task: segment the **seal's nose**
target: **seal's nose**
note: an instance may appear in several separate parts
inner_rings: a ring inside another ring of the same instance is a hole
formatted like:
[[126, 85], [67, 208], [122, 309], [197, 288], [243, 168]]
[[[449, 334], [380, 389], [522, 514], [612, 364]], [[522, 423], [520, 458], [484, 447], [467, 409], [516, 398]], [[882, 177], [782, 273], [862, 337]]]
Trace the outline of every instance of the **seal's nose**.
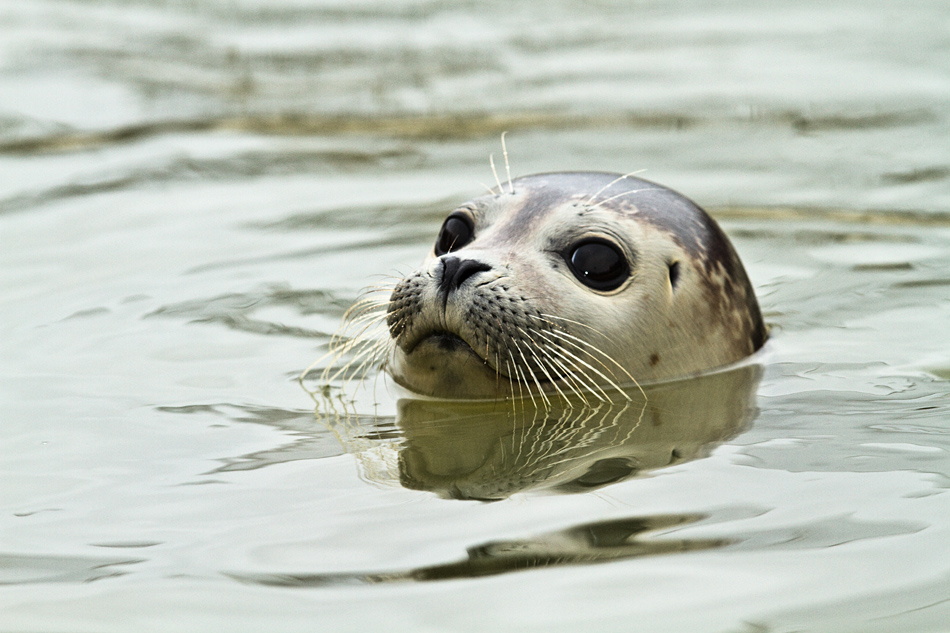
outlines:
[[453, 256], [442, 256], [442, 275], [439, 287], [439, 293], [445, 301], [449, 295], [460, 287], [471, 277], [477, 273], [490, 270], [491, 266], [483, 262], [469, 259], [461, 260], [457, 257]]

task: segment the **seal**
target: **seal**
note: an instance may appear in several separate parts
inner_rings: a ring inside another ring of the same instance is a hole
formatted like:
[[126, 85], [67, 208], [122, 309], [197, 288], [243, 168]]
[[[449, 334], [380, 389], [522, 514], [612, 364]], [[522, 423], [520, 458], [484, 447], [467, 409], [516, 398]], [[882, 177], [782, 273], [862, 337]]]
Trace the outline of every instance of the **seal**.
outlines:
[[695, 203], [666, 187], [628, 175], [590, 172], [563, 172], [523, 176], [459, 206], [446, 217], [429, 255], [419, 269], [397, 282], [384, 308], [389, 341], [371, 354], [398, 383], [413, 392], [442, 398], [493, 399], [589, 393], [606, 400], [605, 390], [693, 375], [740, 360], [760, 348], [768, 338], [754, 291], [736, 251], [715, 221]]

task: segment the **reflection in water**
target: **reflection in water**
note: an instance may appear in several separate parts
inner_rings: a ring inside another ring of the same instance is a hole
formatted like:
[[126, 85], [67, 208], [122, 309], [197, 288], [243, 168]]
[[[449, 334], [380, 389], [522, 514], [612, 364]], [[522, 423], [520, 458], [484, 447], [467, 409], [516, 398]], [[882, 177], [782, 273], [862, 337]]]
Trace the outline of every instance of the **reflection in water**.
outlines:
[[730, 541], [723, 539], [698, 539], [642, 538], [644, 534], [693, 523], [706, 517], [697, 515], [628, 518], [584, 524], [527, 539], [491, 542], [469, 548], [466, 559], [456, 562], [393, 572], [371, 573], [232, 575], [238, 580], [264, 585], [309, 587], [339, 584], [445, 580], [478, 577], [552, 566], [587, 564], [651, 555], [707, 549], [727, 545]]
[[30, 583], [87, 583], [102, 579], [118, 577], [130, 573], [125, 567], [145, 562], [141, 559], [128, 559], [72, 556], [0, 554], [0, 585], [20, 585]]
[[672, 538], [672, 531], [701, 522], [708, 526], [760, 515], [764, 510], [749, 507], [733, 507], [718, 510], [710, 515], [692, 514], [633, 517], [586, 523], [524, 539], [488, 542], [468, 548], [464, 559], [447, 563], [394, 571], [363, 572], [229, 574], [238, 581], [269, 586], [302, 587], [317, 587], [347, 584], [368, 584], [413, 581], [418, 582], [480, 577], [547, 567], [601, 563], [641, 557], [691, 552], [727, 547], [733, 550], [760, 551], [764, 549], [791, 550], [828, 548], [863, 540], [911, 534], [926, 529], [927, 525], [911, 522], [867, 522], [844, 516], [805, 525], [783, 526], [765, 530], [740, 532], [731, 529], [728, 536]]
[[[291, 442], [272, 448], [268, 448], [234, 457], [224, 458], [222, 465], [204, 474], [252, 470], [293, 461], [326, 458], [344, 453], [332, 429], [314, 428], [312, 411], [256, 407], [247, 405], [227, 404], [209, 405], [167, 406], [156, 407], [159, 411], [175, 414], [195, 414], [219, 416], [235, 422], [261, 424], [275, 428], [294, 438]], [[384, 427], [386, 422], [378, 418], [370, 418], [378, 427]]]
[[756, 414], [754, 398], [761, 370], [758, 365], [746, 365], [685, 380], [629, 389], [625, 396], [614, 394], [613, 403], [553, 402], [551, 407], [534, 406], [529, 402], [472, 402], [412, 399], [400, 399], [397, 420], [399, 439], [375, 437], [372, 429], [360, 428], [356, 416], [330, 414], [325, 418], [351, 452], [358, 453], [366, 478], [385, 483], [397, 481], [406, 488], [431, 491], [445, 498], [499, 500], [521, 491], [544, 488], [568, 493], [595, 489], [645, 471], [704, 456], [714, 445], [740, 432]]

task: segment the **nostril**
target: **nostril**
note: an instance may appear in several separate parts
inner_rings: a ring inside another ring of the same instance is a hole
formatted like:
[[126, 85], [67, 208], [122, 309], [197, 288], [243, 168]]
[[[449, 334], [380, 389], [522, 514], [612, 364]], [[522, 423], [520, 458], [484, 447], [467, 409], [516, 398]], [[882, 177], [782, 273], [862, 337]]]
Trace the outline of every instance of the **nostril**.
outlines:
[[472, 276], [479, 272], [484, 272], [491, 269], [490, 265], [474, 260], [465, 260], [461, 262], [455, 275], [454, 284], [455, 289], [459, 287]]
[[449, 293], [457, 289], [471, 277], [479, 272], [487, 271], [491, 269], [490, 265], [476, 260], [461, 260], [455, 256], [442, 257], [442, 277], [439, 287], [440, 293], [447, 297]]

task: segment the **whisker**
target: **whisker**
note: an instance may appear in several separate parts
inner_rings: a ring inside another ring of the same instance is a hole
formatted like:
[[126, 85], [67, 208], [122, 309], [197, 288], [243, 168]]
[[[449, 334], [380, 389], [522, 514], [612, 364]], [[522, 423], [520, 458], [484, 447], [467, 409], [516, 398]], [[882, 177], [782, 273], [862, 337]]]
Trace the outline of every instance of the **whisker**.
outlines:
[[326, 369], [326, 379], [322, 375], [321, 379], [327, 382], [332, 382], [342, 377], [345, 383], [349, 381], [347, 374], [354, 363], [361, 362], [360, 368], [368, 355], [370, 359], [374, 357], [378, 350], [379, 346], [370, 342], [366, 342], [362, 349], [352, 356], [343, 366], [336, 369], [333, 373], [328, 373], [333, 369], [332, 365]]
[[513, 421], [511, 448], [513, 456], [517, 459], [520, 453], [522, 444], [520, 441], [516, 443], [517, 423], [517, 409], [515, 404], [514, 387], [514, 382], [512, 375], [514, 372], [510, 363], [506, 359], [505, 363], [511, 387], [512, 423]]
[[590, 325], [582, 322], [564, 317], [542, 313], [541, 312], [540, 317], [544, 317], [544, 319], [535, 316], [535, 318], [542, 321], [542, 323], [556, 327], [558, 325], [545, 319], [553, 319], [585, 328], [601, 336], [606, 339], [610, 340], [608, 336], [604, 333]]
[[[585, 354], [587, 358], [603, 367], [603, 371], [586, 361], [580, 356], [562, 347], [561, 349], [565, 354], [570, 354], [572, 358], [601, 378], [606, 381], [608, 385], [621, 392], [622, 390], [616, 381], [616, 378], [611, 370], [604, 363], [594, 356], [587, 350], [575, 346], [575, 350], [579, 353]], [[565, 342], [569, 344], [573, 344], [570, 340]], [[598, 390], [602, 391], [602, 387], [598, 386]]]
[[[571, 352], [563, 347], [559, 347], [558, 350], [562, 353], [570, 356], [574, 361], [578, 362], [604, 380], [613, 388], [623, 393], [622, 389], [616, 384], [615, 380], [605, 374], [579, 356]], [[562, 338], [563, 333], [554, 331], [542, 333], [551, 341], [551, 337]], [[596, 358], [592, 357], [590, 353], [582, 348], [578, 348], [578, 351], [587, 354], [593, 361], [598, 362]], [[601, 386], [596, 389], [607, 399], [606, 394]], [[611, 373], [609, 368], [605, 367], [605, 370]], [[574, 343], [568, 339], [567, 343]]]
[[[547, 357], [547, 361], [553, 369], [557, 366], [561, 369], [561, 378], [576, 396], [580, 397], [588, 407], [590, 404], [584, 395], [584, 391], [594, 391], [591, 387], [579, 381], [575, 374], [578, 368], [567, 366], [560, 360], [551, 353], [555, 352], [562, 358], [567, 359], [564, 353], [565, 351], [560, 344], [546, 336], [544, 329], [537, 332], [544, 337], [544, 341], [534, 341], [538, 349], [544, 352]], [[557, 384], [552, 378], [552, 383]]]
[[380, 309], [377, 307], [369, 307], [348, 318], [343, 330], [345, 332], [364, 325], [376, 323], [383, 324], [388, 314], [385, 310]]
[[602, 205], [615, 199], [627, 195], [634, 194], [649, 190], [652, 188], [643, 188], [641, 189], [631, 190], [619, 193], [615, 195], [605, 199], [591, 206], [587, 207], [586, 211], [592, 211], [596, 209]]
[[[507, 359], [505, 363], [509, 380], [510, 390], [510, 394], [512, 409], [512, 414], [515, 418], [517, 414], [516, 402], [516, 398], [514, 384], [515, 386], [514, 370], [511, 363]], [[521, 395], [523, 399], [523, 392]], [[509, 356], [510, 358], [510, 351]]]
[[511, 339], [517, 349], [519, 354], [524, 362], [524, 368], [531, 373], [531, 377], [538, 388], [539, 395], [544, 401], [547, 407], [550, 408], [550, 403], [535, 374], [530, 368], [528, 361], [525, 357], [520, 345], [519, 346], [516, 339]]
[[507, 374], [509, 382], [509, 398], [511, 405], [513, 418], [515, 418], [517, 414], [516, 402], [513, 373], [511, 366], [506, 359], [505, 364], [507, 370]]
[[526, 377], [523, 368], [516, 365], [515, 369], [519, 376], [519, 383], [527, 390], [528, 396], [532, 403], [533, 407], [537, 407], [537, 403], [535, 400], [533, 392], [532, 394], [531, 386]]
[[593, 194], [583, 206], [587, 207], [591, 205], [596, 198], [604, 191], [612, 186], [618, 182], [636, 174], [641, 173], [646, 170], [640, 169], [623, 175], [613, 180]]
[[490, 162], [490, 166], [495, 179], [497, 184], [499, 193], [494, 195], [500, 195], [503, 191], [502, 185], [497, 173], [494, 162], [493, 158], [493, 154], [490, 154], [489, 158]]
[[[586, 391], [600, 400], [609, 400], [605, 391], [580, 368], [573, 366], [565, 369], [584, 386]], [[555, 346], [552, 351], [565, 361], [580, 363], [596, 373], [600, 373], [598, 371], [575, 354], [559, 346]], [[583, 380], [585, 377], [589, 382]]]
[[549, 332], [573, 345], [578, 350], [588, 354], [590, 358], [602, 366], [604, 370], [610, 372], [613, 376], [613, 371], [602, 361], [590, 353], [595, 352], [611, 363], [617, 368], [621, 370], [632, 382], [637, 383], [636, 379], [627, 371], [625, 367], [608, 354], [588, 341], [586, 341], [561, 330], [553, 330]]
[[[593, 360], [599, 364], [613, 376], [613, 371], [608, 368], [606, 364], [598, 359], [591, 352], [595, 352], [611, 363], [626, 375], [634, 386], [636, 386], [645, 399], [647, 399], [647, 395], [637, 379], [632, 376], [623, 365], [602, 350], [588, 342], [561, 331], [551, 332], [567, 339], [580, 351], [584, 351]], [[629, 400], [630, 396], [615, 383], [611, 381], [611, 386], [618, 390]], [[590, 351], [584, 349], [581, 344], [587, 346]]]
[[356, 334], [348, 337], [348, 340], [341, 345], [345, 352], [347, 348], [360, 344], [361, 340], [365, 340], [365, 336], [368, 331], [375, 326], [384, 327], [384, 322], [378, 318], [376, 319], [366, 318], [352, 324], [362, 326]]
[[532, 338], [529, 334], [519, 327], [518, 330], [531, 341], [534, 347], [532, 352], [535, 360], [554, 388], [565, 402], [570, 402], [558, 385], [556, 380], [548, 371], [546, 367], [548, 360], [537, 357], [539, 351], [549, 357], [549, 353], [545, 348]]
[[332, 353], [328, 352], [321, 357], [313, 362], [298, 375], [297, 381], [304, 390], [312, 396], [317, 392], [315, 391], [311, 392], [304, 384], [304, 381], [311, 370], [318, 365]]
[[561, 379], [566, 381], [567, 386], [571, 389], [572, 393], [584, 402], [585, 406], [591, 406], [590, 401], [586, 398], [585, 392], [594, 394], [594, 389], [582, 382], [575, 374], [575, 369], [567, 366], [559, 359], [551, 355], [551, 351], [555, 351], [563, 357], [560, 350], [548, 350], [549, 360], [553, 365], [561, 369], [564, 377]]
[[386, 303], [374, 302], [364, 302], [363, 304], [355, 305], [350, 308], [344, 315], [344, 319], [342, 329], [347, 329], [354, 320], [361, 318], [365, 315], [369, 314], [373, 314], [385, 316], [387, 312]]
[[503, 154], [504, 158], [510, 192], [513, 196], [514, 192], [509, 161], [508, 156], [508, 152], [506, 147], [505, 136], [507, 134], [507, 130], [501, 133], [501, 142], [503, 150]]

